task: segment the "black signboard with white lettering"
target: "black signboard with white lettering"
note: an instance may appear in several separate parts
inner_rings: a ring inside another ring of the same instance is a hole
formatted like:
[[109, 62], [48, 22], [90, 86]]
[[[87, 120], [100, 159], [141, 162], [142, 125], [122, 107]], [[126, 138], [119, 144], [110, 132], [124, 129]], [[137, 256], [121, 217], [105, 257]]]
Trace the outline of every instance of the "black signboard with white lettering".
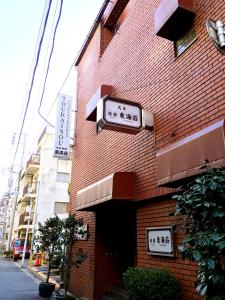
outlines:
[[174, 256], [173, 235], [172, 225], [171, 227], [155, 227], [147, 228], [147, 241], [148, 253], [152, 255], [170, 256]]

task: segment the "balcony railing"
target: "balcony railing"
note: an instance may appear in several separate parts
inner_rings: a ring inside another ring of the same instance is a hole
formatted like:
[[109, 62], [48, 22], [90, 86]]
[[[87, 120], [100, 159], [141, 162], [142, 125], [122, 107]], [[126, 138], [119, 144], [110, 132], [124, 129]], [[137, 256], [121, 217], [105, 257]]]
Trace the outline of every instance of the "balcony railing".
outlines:
[[[25, 214], [20, 215], [19, 222], [19, 226], [22, 225], [28, 225], [28, 221], [29, 217], [28, 213], [23, 213]], [[31, 216], [29, 224], [32, 225], [33, 219], [32, 213]]]
[[30, 158], [27, 163], [26, 167], [27, 169], [29, 165], [32, 164], [37, 164], [37, 166], [40, 162], [40, 155], [38, 154], [32, 154]]
[[37, 182], [30, 182], [26, 184], [23, 189], [23, 196], [27, 194], [36, 194], [37, 190]]
[[21, 177], [23, 178], [26, 175], [34, 175], [37, 171], [39, 169], [40, 159], [40, 155], [38, 154], [32, 154], [31, 156], [25, 165], [23, 169]]

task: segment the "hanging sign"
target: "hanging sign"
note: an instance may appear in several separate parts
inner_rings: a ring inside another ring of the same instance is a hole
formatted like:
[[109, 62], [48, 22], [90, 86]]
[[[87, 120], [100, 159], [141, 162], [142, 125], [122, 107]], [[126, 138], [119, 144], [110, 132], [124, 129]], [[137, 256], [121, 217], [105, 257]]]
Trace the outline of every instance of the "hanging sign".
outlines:
[[172, 256], [174, 256], [173, 241], [172, 227], [154, 227], [150, 228], [147, 228], [147, 235], [148, 249], [148, 253], [153, 255]]
[[97, 107], [97, 123], [99, 129], [105, 129], [134, 134], [139, 133], [142, 128], [142, 109], [139, 104], [130, 102], [126, 100], [114, 98], [110, 96], [106, 96], [99, 100]]
[[55, 132], [55, 136], [54, 151], [53, 156], [58, 158], [61, 159], [67, 159], [69, 158], [70, 136], [71, 118], [72, 106], [72, 97], [67, 95], [61, 94], [58, 96], [56, 123]]

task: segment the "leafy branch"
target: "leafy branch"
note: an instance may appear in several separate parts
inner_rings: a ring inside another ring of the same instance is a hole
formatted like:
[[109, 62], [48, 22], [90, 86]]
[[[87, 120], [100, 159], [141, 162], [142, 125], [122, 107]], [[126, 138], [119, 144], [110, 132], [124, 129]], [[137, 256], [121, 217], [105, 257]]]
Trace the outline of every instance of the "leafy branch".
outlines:
[[186, 186], [182, 187], [183, 193], [173, 196], [177, 203], [174, 215], [182, 215], [184, 222], [184, 230], [186, 235], [182, 245], [179, 248], [184, 259], [187, 258], [198, 263], [198, 278], [196, 284], [196, 291], [202, 295], [205, 299], [216, 300], [225, 299], [225, 212], [225, 168], [212, 169], [206, 165], [207, 169], [205, 173]]

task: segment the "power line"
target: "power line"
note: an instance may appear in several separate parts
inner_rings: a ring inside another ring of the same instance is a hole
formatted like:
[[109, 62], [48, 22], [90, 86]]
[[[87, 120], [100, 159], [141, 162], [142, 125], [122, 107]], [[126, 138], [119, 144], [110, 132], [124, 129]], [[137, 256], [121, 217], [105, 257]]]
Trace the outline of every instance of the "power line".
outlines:
[[61, 0], [59, 11], [58, 17], [56, 23], [53, 35], [53, 38], [52, 45], [50, 53], [48, 62], [47, 67], [46, 73], [44, 81], [43, 88], [42, 92], [38, 109], [38, 113], [41, 117], [43, 119], [51, 126], [53, 126], [41, 113], [40, 111], [43, 100], [44, 95], [45, 91], [46, 84], [49, 71], [51, 60], [54, 49], [56, 34], [59, 22], [61, 17], [63, 2], [63, 0]]
[[[71, 65], [63, 82], [53, 101], [51, 106], [47, 113], [47, 116], [45, 117], [42, 115], [40, 115], [42, 119], [46, 122], [52, 127], [54, 128], [55, 126], [48, 121], [47, 118], [52, 110], [53, 107], [57, 99], [58, 94], [59, 95], [68, 79], [73, 68], [75, 64], [75, 59], [74, 59], [72, 64]], [[43, 124], [36, 135], [35, 139], [32, 140], [36, 141], [38, 139], [42, 131], [44, 130], [43, 126]], [[39, 105], [39, 109], [40, 109], [42, 102], [43, 98], [43, 94]], [[73, 90], [75, 90], [74, 88]]]
[[[71, 72], [73, 67], [74, 67], [75, 61], [76, 60], [74, 60], [63, 82], [63, 83], [60, 88], [55, 98], [55, 99], [52, 104], [47, 114], [47, 116], [49, 115], [56, 101], [58, 95], [59, 95], [63, 88]], [[52, 125], [52, 127], [56, 127], [54, 126]]]
[[[43, 26], [44, 21], [45, 11], [47, 10], [47, 6], [48, 0], [46, 0], [45, 5], [43, 12], [41, 21], [39, 29], [37, 38], [36, 43], [34, 50], [33, 57], [30, 69], [28, 78], [32, 77], [31, 76], [31, 74], [33, 70], [33, 66], [36, 59], [36, 55], [38, 46], [38, 43], [40, 39], [41, 34], [41, 30]], [[26, 94], [28, 93], [25, 92], [24, 98], [26, 98]], [[28, 89], [28, 85], [26, 89], [27, 91]], [[21, 115], [22, 115], [22, 111], [24, 110], [21, 110]], [[22, 120], [22, 116], [21, 117]]]
[[[51, 28], [49, 36], [49, 41], [48, 39], [46, 54], [44, 60], [43, 68], [41, 76], [41, 78], [44, 78], [45, 68], [46, 65], [49, 58], [48, 59], [49, 48], [50, 50], [51, 38], [53, 33], [54, 27], [56, 16], [57, 11], [59, 2], [59, 0], [57, 0], [57, 5], [55, 7], [54, 15]], [[40, 92], [41, 90], [41, 86], [43, 85], [41, 81], [38, 92], [38, 94], [42, 93]]]
[[[61, 92], [66, 82], [67, 81], [70, 74], [75, 64], [75, 58], [73, 62], [71, 65], [63, 82], [59, 90], [56, 95], [56, 97], [55, 97], [49, 110], [48, 110], [46, 118], [48, 117], [55, 103], [56, 103], [57, 97]], [[41, 133], [44, 129], [45, 128], [41, 127], [36, 135], [36, 136], [34, 140], [34, 141], [38, 139]], [[46, 123], [50, 124], [50, 126], [54, 128], [56, 126], [52, 125], [49, 121]], [[74, 90], [70, 90], [70, 91], [74, 91], [77, 89], [72, 89]]]
[[49, 2], [46, 14], [44, 21], [44, 24], [42, 34], [39, 43], [36, 59], [33, 71], [32, 76], [31, 82], [29, 90], [28, 97], [26, 105], [25, 110], [23, 117], [21, 128], [19, 133], [19, 137], [17, 143], [15, 152], [14, 157], [12, 162], [12, 166], [14, 165], [21, 137], [23, 130], [26, 117], [30, 101], [31, 97], [32, 90], [33, 88], [34, 80], [38, 64], [41, 50], [42, 44], [44, 38], [45, 32], [47, 26], [47, 22], [49, 17], [50, 10], [52, 2], [52, 0], [49, 0]]
[[[29, 78], [31, 76], [31, 72], [33, 64], [34, 64], [35, 58], [35, 54], [37, 51], [38, 44], [39, 38], [41, 34], [41, 31], [44, 20], [45, 12], [47, 8], [47, 6], [48, 0], [46, 0], [44, 8], [42, 15], [41, 22], [40, 24], [37, 38], [35, 48], [31, 65], [29, 74]], [[12, 139], [10, 147], [8, 151], [7, 160], [10, 159], [11, 153], [12, 151], [13, 153], [13, 149], [15, 142], [16, 138], [15, 137], [17, 133], [18, 132], [14, 132], [12, 136]], [[23, 109], [21, 109], [21, 114], [22, 114]], [[20, 126], [20, 122], [19, 121], [18, 127]], [[24, 97], [25, 99], [26, 91], [25, 93]], [[21, 120], [22, 116], [20, 118]], [[27, 88], [28, 90], [28, 87]]]

